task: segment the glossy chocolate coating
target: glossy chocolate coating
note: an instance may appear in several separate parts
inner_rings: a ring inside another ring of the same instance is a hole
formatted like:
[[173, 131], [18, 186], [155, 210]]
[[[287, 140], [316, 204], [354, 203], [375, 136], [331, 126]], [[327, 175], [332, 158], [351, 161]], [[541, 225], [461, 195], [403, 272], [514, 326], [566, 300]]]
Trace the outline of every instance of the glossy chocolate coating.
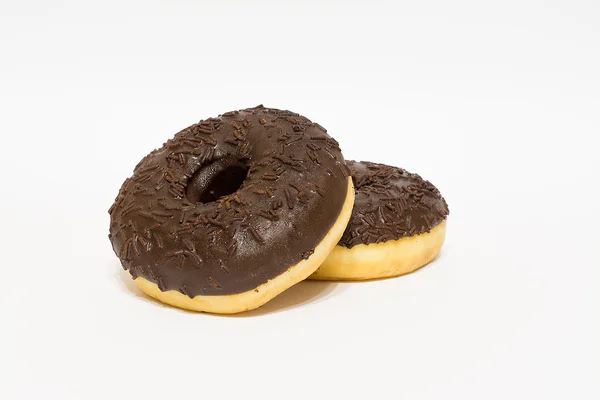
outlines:
[[350, 248], [356, 245], [378, 243], [427, 232], [447, 218], [449, 212], [448, 205], [436, 187], [416, 174], [410, 173], [400, 168], [369, 162], [347, 161], [355, 187], [355, 202], [351, 219], [338, 245]]
[[201, 295], [226, 295], [249, 291], [280, 275], [303, 259], [307, 259], [336, 222], [346, 198], [349, 172], [337, 143], [322, 127], [295, 113], [259, 107], [226, 113], [216, 118], [210, 118], [188, 127], [147, 156], [136, 166], [133, 176], [126, 179], [110, 211], [110, 238], [114, 250], [123, 265], [134, 277], [141, 276], [157, 284], [161, 291], [176, 290], [190, 297]]

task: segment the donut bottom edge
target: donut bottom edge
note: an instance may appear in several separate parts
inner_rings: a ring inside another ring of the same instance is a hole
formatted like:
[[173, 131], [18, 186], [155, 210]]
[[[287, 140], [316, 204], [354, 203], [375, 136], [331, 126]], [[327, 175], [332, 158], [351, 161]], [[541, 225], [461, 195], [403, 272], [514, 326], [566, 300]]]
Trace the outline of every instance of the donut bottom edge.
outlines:
[[335, 223], [320, 243], [316, 246], [312, 255], [307, 259], [301, 261], [282, 274], [251, 290], [235, 294], [220, 296], [205, 296], [199, 295], [191, 298], [175, 290], [161, 291], [155, 283], [149, 281], [142, 277], [138, 277], [133, 281], [143, 292], [155, 299], [172, 306], [192, 311], [205, 312], [219, 314], [233, 314], [258, 308], [292, 286], [308, 277], [321, 265], [340, 240], [351, 216], [354, 203], [354, 190], [352, 179], [348, 177], [348, 190], [346, 199]]
[[446, 230], [446, 221], [444, 220], [427, 233], [369, 245], [361, 244], [348, 248], [341, 246], [336, 246], [324, 262], [308, 279], [315, 280], [349, 280], [353, 281], [375, 279], [391, 277], [407, 274], [416, 270], [426, 265], [436, 257], [444, 242]]

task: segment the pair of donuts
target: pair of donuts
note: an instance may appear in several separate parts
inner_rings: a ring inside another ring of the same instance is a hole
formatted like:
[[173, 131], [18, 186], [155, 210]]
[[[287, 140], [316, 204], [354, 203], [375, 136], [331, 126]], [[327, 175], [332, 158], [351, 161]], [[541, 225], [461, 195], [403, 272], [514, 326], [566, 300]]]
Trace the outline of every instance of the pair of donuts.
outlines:
[[123, 184], [111, 208], [109, 236], [114, 252], [141, 290], [164, 303], [189, 310], [228, 314], [241, 312], [259, 307], [303, 279], [336, 279], [357, 280], [400, 275], [420, 267], [435, 257], [444, 240], [448, 206], [435, 187], [418, 176], [398, 168], [372, 163], [345, 161], [338, 143], [323, 127], [296, 113], [261, 106], [230, 112], [201, 121], [183, 130], [141, 160]]

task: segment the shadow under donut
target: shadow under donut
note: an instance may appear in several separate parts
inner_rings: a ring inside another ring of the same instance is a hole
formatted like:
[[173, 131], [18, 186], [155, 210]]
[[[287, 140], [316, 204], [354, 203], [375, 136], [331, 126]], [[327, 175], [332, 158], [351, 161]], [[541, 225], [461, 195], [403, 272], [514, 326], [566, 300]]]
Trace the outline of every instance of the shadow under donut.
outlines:
[[306, 280], [298, 283], [285, 291], [259, 308], [238, 314], [232, 314], [227, 316], [242, 318], [259, 316], [278, 312], [298, 307], [304, 304], [320, 301], [326, 298], [345, 290], [345, 286], [341, 285], [337, 282], [315, 281], [310, 281]]

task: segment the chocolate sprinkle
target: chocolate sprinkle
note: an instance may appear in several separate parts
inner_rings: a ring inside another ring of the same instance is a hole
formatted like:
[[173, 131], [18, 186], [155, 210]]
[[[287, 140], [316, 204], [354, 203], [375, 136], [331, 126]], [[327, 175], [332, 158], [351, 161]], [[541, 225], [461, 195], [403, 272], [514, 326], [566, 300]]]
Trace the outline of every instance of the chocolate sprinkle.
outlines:
[[338, 245], [350, 248], [359, 244], [381, 243], [390, 240], [396, 240], [406, 236], [411, 236], [427, 232], [446, 219], [449, 213], [448, 205], [437, 189], [429, 182], [417, 175], [400, 168], [368, 162], [345, 161], [350, 170], [355, 187], [355, 202], [351, 219]]

